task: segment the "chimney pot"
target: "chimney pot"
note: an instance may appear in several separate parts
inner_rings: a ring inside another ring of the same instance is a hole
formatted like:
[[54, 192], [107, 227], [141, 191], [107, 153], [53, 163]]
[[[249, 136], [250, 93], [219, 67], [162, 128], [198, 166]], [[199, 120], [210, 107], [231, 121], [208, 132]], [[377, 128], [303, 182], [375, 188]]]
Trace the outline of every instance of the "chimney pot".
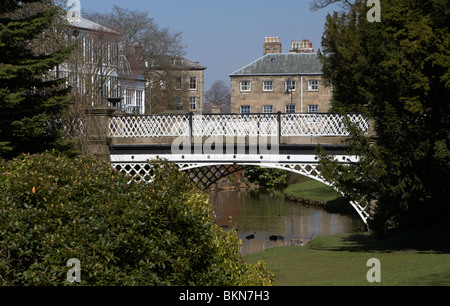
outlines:
[[279, 37], [266, 37], [266, 39], [264, 45], [264, 51], [263, 53], [264, 55], [272, 53], [282, 53], [282, 48], [281, 44], [280, 39]]

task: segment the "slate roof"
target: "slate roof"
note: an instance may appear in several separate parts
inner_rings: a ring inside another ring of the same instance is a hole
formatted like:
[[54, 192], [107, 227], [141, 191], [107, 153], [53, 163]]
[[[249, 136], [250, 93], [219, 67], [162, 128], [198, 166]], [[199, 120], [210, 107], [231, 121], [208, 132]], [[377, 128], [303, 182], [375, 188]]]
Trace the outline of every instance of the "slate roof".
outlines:
[[202, 65], [197, 62], [193, 61], [183, 58], [183, 63], [184, 67], [185, 67], [192, 70], [206, 70], [207, 68], [207, 67]]
[[230, 77], [237, 76], [250, 76], [296, 75], [313, 75], [322, 74], [322, 65], [316, 53], [284, 53], [280, 54], [268, 54], [229, 75]]
[[69, 24], [74, 27], [77, 28], [85, 30], [96, 31], [105, 32], [111, 34], [117, 35], [121, 35], [122, 34], [111, 29], [86, 19], [82, 18], [78, 18], [78, 19], [69, 20]]

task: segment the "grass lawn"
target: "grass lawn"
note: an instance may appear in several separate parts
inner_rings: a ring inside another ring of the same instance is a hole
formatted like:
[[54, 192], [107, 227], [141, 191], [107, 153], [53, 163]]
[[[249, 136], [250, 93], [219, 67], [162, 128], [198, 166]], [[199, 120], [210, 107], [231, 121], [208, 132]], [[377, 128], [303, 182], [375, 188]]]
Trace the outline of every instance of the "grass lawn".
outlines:
[[[275, 273], [275, 285], [282, 286], [372, 286], [376, 285], [387, 286], [450, 286], [450, 249], [448, 243], [449, 232], [429, 235], [425, 232], [411, 232], [401, 233], [389, 238], [379, 239], [368, 233], [318, 237], [310, 242], [307, 246], [292, 246], [271, 248], [259, 253], [247, 255], [245, 258], [247, 262], [252, 263], [262, 259], [266, 262], [268, 269]], [[372, 258], [380, 259], [381, 266], [381, 283], [368, 283], [367, 274], [372, 267], [367, 265], [367, 261]]]
[[313, 180], [308, 180], [297, 184], [291, 185], [284, 190], [284, 193], [289, 194], [296, 196], [301, 197], [317, 200], [327, 201], [333, 201], [341, 197], [335, 190], [328, 186], [317, 181]]
[[329, 212], [344, 213], [351, 214], [355, 214], [356, 212], [350, 205], [347, 201], [342, 198], [341, 195], [332, 188], [320, 182], [316, 181], [312, 179], [307, 179], [303, 181], [292, 185], [291, 185], [284, 190], [284, 194], [292, 195], [298, 197], [304, 198], [312, 200], [317, 200], [325, 202], [325, 205], [321, 205], [321, 207]]

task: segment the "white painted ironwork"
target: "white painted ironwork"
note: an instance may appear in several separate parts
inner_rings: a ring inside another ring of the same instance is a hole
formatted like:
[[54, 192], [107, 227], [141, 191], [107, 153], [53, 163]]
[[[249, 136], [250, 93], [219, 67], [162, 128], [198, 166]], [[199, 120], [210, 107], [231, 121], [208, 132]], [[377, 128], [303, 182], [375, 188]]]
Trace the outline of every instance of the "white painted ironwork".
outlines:
[[369, 122], [362, 114], [352, 114], [346, 115], [346, 118], [342, 115], [336, 114], [287, 114], [281, 116], [281, 135], [284, 136], [348, 136], [349, 134], [343, 121], [347, 119], [358, 126], [362, 130], [368, 132], [369, 128]]
[[143, 137], [170, 137], [189, 136], [189, 119], [188, 115], [168, 115], [166, 116], [127, 116], [111, 117], [109, 129], [110, 137], [136, 138]]
[[222, 115], [220, 114], [216, 115], [213, 114], [209, 115], [193, 115], [193, 136], [207, 136], [205, 137], [214, 136], [267, 136], [278, 135], [277, 126], [277, 115], [273, 114], [256, 114]]
[[[163, 159], [183, 165], [202, 163], [204, 165], [214, 165], [218, 163], [222, 164], [233, 163], [269, 163], [274, 164], [281, 163], [294, 166], [316, 164], [318, 163], [318, 157], [311, 154], [292, 155], [270, 154], [200, 154], [189, 154], [185, 155], [181, 154], [161, 154], [157, 156], [153, 154], [142, 154], [138, 155], [126, 154], [111, 154], [110, 159], [112, 163], [145, 163], [156, 158]], [[359, 162], [359, 156], [341, 155], [335, 155], [334, 158], [342, 163], [355, 163]]]
[[[229, 165], [254, 166], [280, 169], [292, 172], [311, 178], [331, 187], [341, 194], [343, 194], [322, 177], [318, 163], [310, 162], [296, 163], [290, 162], [280, 162], [276, 163], [270, 162], [264, 163], [260, 163], [248, 161], [234, 163], [230, 162], [176, 162], [180, 169], [181, 172], [203, 167], [219, 167], [223, 165]], [[151, 172], [151, 168], [147, 162], [129, 162], [129, 158], [124, 157], [120, 158], [116, 156], [115, 160], [111, 163], [113, 168], [130, 176], [130, 181], [144, 182], [149, 183], [153, 181], [154, 177]], [[368, 207], [362, 207], [359, 203], [352, 201], [349, 202], [359, 215], [367, 227], [369, 218]], [[335, 157], [342, 162], [348, 163], [351, 158], [343, 158]], [[355, 160], [355, 156], [351, 159]], [[122, 162], [118, 161], [122, 158]]]
[[110, 136], [127, 138], [136, 137], [174, 137], [187, 136], [202, 137], [221, 136], [227, 137], [244, 136], [339, 136], [344, 137], [350, 135], [344, 123], [346, 118], [365, 132], [369, 132], [369, 123], [367, 118], [361, 114], [350, 114], [345, 116], [337, 114], [279, 114], [242, 114], [176, 115], [142, 116], [119, 116], [110, 118]]

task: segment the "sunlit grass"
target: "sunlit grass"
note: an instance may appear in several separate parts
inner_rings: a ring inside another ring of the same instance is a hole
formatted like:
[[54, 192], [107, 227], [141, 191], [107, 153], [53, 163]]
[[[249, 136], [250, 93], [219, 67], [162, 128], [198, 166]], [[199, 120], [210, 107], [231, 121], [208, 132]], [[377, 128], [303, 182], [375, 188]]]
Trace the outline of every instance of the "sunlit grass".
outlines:
[[291, 185], [284, 190], [284, 193], [289, 194], [300, 197], [317, 200], [321, 200], [326, 202], [335, 200], [340, 198], [340, 195], [334, 190], [330, 187], [324, 184], [314, 180], [307, 180], [309, 181], [302, 182], [297, 184]]
[[[432, 249], [428, 249], [422, 241], [418, 241], [419, 249], [404, 249], [394, 245], [399, 245], [394, 238], [384, 239], [377, 239], [366, 233], [364, 234], [352, 234], [333, 236], [319, 237], [311, 241], [307, 247], [296, 246], [271, 248], [259, 253], [246, 256], [246, 261], [255, 262], [260, 259], [265, 260], [269, 270], [275, 273], [275, 284], [279, 286], [372, 286], [376, 285], [387, 286], [450, 286], [450, 251], [433, 250], [437, 245], [427, 245]], [[372, 258], [378, 258], [381, 263], [381, 283], [368, 283], [367, 278], [367, 272], [372, 268], [367, 266], [367, 261]], [[397, 241], [404, 240], [405, 236], [399, 235]]]

